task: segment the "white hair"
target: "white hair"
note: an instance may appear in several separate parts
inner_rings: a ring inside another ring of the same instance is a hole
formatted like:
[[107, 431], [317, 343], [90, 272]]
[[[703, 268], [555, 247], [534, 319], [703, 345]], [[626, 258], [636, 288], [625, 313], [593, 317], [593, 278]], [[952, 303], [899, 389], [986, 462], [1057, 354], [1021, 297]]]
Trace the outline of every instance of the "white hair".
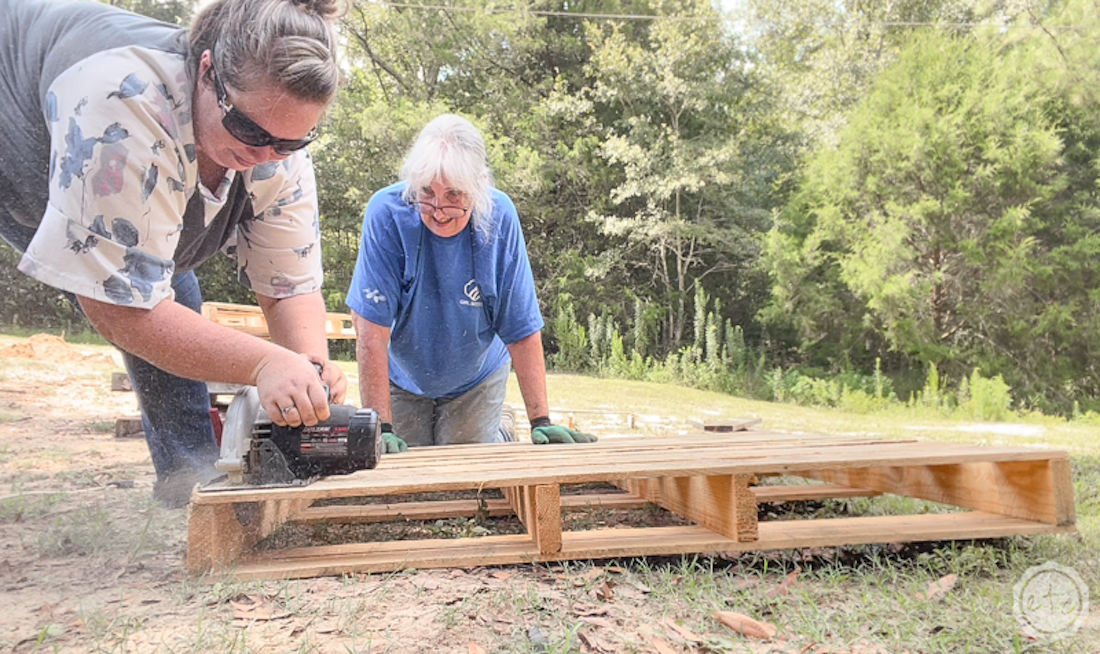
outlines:
[[454, 189], [468, 194], [471, 199], [471, 222], [474, 228], [483, 232], [487, 230], [492, 209], [491, 189], [493, 184], [492, 174], [487, 162], [487, 153], [484, 140], [480, 132], [470, 121], [453, 114], [443, 114], [434, 119], [423, 128], [407, 154], [400, 173], [401, 180], [407, 183], [405, 198], [409, 203], [416, 201], [416, 195], [419, 190], [443, 179]]

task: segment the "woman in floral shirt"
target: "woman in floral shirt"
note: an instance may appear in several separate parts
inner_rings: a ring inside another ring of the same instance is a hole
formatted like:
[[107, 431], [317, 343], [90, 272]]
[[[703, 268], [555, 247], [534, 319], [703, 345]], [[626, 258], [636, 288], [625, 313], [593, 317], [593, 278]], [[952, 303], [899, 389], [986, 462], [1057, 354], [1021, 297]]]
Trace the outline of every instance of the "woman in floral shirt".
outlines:
[[[71, 296], [96, 329], [121, 349], [142, 409], [145, 432], [158, 479], [153, 494], [166, 506], [184, 506], [194, 484], [215, 478], [218, 453], [210, 421], [206, 381], [257, 385], [264, 408], [278, 424], [311, 424], [328, 416], [327, 384], [334, 401], [342, 401], [347, 379], [327, 358], [316, 186], [311, 159], [305, 148], [337, 90], [339, 75], [331, 22], [337, 12], [333, 0], [217, 0], [199, 13], [189, 31], [97, 3], [62, 0], [0, 0], [0, 40], [7, 45], [0, 63], [0, 236], [23, 253], [20, 271]], [[253, 290], [269, 322], [271, 343], [209, 322], [199, 315], [202, 299], [193, 269], [220, 249], [238, 260], [240, 281]]]

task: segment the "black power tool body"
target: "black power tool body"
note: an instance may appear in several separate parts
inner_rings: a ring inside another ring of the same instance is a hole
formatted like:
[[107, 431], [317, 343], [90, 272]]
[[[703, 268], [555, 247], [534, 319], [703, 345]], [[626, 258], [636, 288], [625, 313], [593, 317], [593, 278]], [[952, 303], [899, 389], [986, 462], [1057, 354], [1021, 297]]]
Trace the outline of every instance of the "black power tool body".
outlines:
[[381, 455], [381, 438], [377, 413], [371, 409], [358, 409], [350, 405], [334, 404], [330, 407], [330, 418], [311, 426], [282, 426], [269, 422], [258, 422], [252, 432], [247, 464], [249, 483], [253, 485], [294, 484], [321, 476], [346, 474], [376, 467]]
[[291, 427], [274, 424], [261, 406], [257, 389], [253, 386], [245, 386], [238, 390], [228, 408], [222, 435], [221, 455], [215, 467], [227, 474], [227, 479], [206, 485], [205, 490], [218, 490], [237, 487], [306, 485], [322, 476], [347, 474], [376, 467], [381, 459], [383, 443], [378, 415], [375, 410], [340, 404], [330, 404], [330, 417], [316, 425]]

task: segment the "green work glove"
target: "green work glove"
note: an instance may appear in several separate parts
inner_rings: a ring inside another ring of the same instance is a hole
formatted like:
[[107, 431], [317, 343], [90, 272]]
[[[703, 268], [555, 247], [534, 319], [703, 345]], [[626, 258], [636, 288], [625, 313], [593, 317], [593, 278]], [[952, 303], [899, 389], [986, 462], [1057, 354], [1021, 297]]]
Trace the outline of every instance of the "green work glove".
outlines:
[[553, 425], [548, 417], [542, 417], [531, 420], [532, 432], [531, 436], [533, 444], [543, 444], [558, 443], [563, 444], [586, 443], [592, 443], [597, 441], [597, 436], [587, 434], [560, 426]]
[[386, 455], [408, 451], [408, 447], [405, 441], [398, 437], [394, 434], [392, 424], [388, 422], [382, 422], [381, 427], [383, 442], [383, 451]]

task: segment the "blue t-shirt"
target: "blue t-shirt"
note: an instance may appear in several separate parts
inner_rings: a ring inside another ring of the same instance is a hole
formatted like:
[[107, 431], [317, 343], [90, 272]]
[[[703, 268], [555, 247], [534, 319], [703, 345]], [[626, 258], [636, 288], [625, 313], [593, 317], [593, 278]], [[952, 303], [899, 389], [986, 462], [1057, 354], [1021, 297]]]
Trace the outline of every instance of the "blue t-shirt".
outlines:
[[468, 391], [511, 360], [506, 346], [541, 330], [544, 324], [535, 294], [534, 281], [516, 209], [509, 197], [496, 189], [492, 190], [493, 210], [485, 233], [471, 226], [449, 239], [437, 236], [425, 227], [417, 211], [403, 199], [404, 182], [377, 191], [368, 204], [364, 219], [361, 248], [346, 302], [353, 311], [375, 324], [390, 327], [389, 380], [409, 392], [433, 398], [456, 397]]

